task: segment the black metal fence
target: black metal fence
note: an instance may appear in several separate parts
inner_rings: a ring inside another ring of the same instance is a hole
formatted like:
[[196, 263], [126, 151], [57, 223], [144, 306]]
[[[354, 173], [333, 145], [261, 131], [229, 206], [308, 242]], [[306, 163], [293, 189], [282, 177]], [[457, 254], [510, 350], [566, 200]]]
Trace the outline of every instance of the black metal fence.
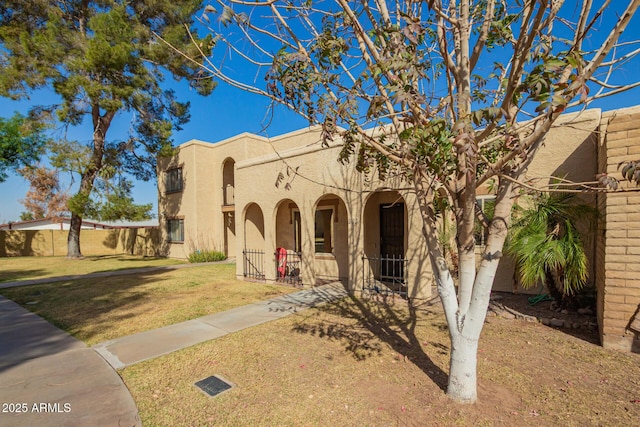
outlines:
[[275, 258], [276, 276], [276, 281], [291, 284], [295, 286], [302, 286], [301, 269], [301, 264], [302, 256], [301, 252], [286, 250], [282, 248], [278, 248], [274, 254]]
[[407, 299], [407, 289], [406, 270], [407, 259], [401, 256], [395, 256], [391, 256], [371, 257], [363, 256], [363, 278], [362, 291], [375, 294], [399, 296]]
[[260, 250], [245, 249], [243, 252], [243, 273], [244, 277], [253, 279], [258, 280], [265, 280], [264, 267], [264, 251]]

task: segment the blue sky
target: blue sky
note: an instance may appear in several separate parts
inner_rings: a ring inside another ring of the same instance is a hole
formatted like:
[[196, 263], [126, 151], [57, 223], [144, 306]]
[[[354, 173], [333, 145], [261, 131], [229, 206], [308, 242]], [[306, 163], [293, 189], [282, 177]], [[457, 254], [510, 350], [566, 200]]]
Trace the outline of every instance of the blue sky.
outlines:
[[[185, 125], [183, 130], [175, 133], [174, 141], [177, 145], [192, 139], [198, 139], [209, 142], [216, 142], [244, 132], [257, 133], [266, 136], [275, 136], [302, 128], [307, 125], [303, 119], [281, 107], [275, 109], [275, 114], [269, 124], [267, 115], [269, 102], [265, 98], [233, 88], [221, 83], [208, 98], [199, 96], [185, 85], [178, 85], [179, 95], [182, 99], [191, 101], [191, 121]], [[10, 178], [0, 185], [0, 224], [12, 221], [17, 221], [24, 208], [19, 202], [25, 195], [29, 188], [27, 182], [19, 176], [10, 173]], [[635, 90], [594, 102], [591, 106], [609, 110], [640, 104], [640, 89]], [[150, 203], [154, 205], [153, 212], [157, 214], [157, 193], [155, 182], [139, 182], [135, 184], [133, 194], [137, 203]], [[0, 117], [10, 117], [15, 110], [25, 114], [31, 102], [14, 102], [0, 97]], [[125, 138], [130, 116], [123, 112], [114, 123], [109, 131], [108, 138]], [[91, 133], [90, 125], [86, 125], [74, 130], [72, 137], [85, 140]], [[51, 95], [46, 93], [37, 93], [32, 98], [32, 103], [43, 103], [42, 97], [50, 99]], [[61, 175], [66, 186], [70, 184], [69, 176]]]
[[[265, 136], [273, 136], [306, 127], [306, 122], [298, 116], [281, 108], [277, 108], [269, 126], [263, 129], [267, 123], [268, 101], [257, 95], [249, 94], [222, 84], [208, 97], [200, 97], [185, 84], [178, 84], [175, 89], [182, 100], [189, 100], [191, 104], [191, 121], [180, 131], [175, 133], [174, 142], [177, 145], [192, 139], [215, 142], [228, 138], [243, 132], [259, 133]], [[10, 178], [0, 185], [0, 224], [17, 220], [25, 207], [18, 201], [24, 197], [29, 188], [28, 183], [21, 177], [10, 172]], [[31, 104], [44, 104], [55, 98], [48, 92], [42, 91], [33, 95], [30, 102], [15, 102], [0, 97], [0, 116], [9, 117], [16, 111], [25, 114]], [[156, 182], [137, 182], [132, 193], [137, 203], [154, 203], [153, 212], [157, 214], [157, 203]], [[130, 117], [127, 113], [121, 113], [111, 127], [108, 134], [109, 139], [125, 138]], [[72, 132], [71, 137], [80, 140], [85, 140], [92, 134], [89, 122]], [[67, 175], [60, 175], [66, 186], [71, 182]]]
[[[268, 136], [274, 136], [306, 127], [307, 123], [294, 113], [288, 111], [281, 107], [276, 108], [273, 117], [268, 115], [269, 101], [265, 98], [236, 89], [221, 83], [209, 97], [201, 97], [187, 87], [187, 83], [171, 84], [181, 100], [191, 102], [191, 119], [181, 131], [175, 133], [174, 140], [175, 146], [194, 138], [213, 143], [244, 132], [250, 132]], [[18, 201], [23, 198], [30, 187], [21, 177], [11, 174], [9, 179], [0, 185], [0, 224], [19, 220], [20, 213], [25, 209]], [[30, 101], [14, 102], [0, 97], [0, 117], [10, 117], [16, 111], [26, 114], [30, 105], [39, 104], [47, 105], [54, 99], [52, 93], [47, 91], [35, 92]], [[608, 110], [632, 106], [640, 104], [640, 88], [594, 102], [590, 107]], [[157, 195], [156, 182], [136, 182], [133, 192], [136, 203], [150, 203], [154, 205], [153, 212], [157, 214]], [[126, 113], [121, 113], [113, 123], [107, 136], [110, 139], [126, 139], [130, 116]], [[618, 71], [622, 78], [631, 82], [637, 80], [640, 69], [640, 60], [627, 64]], [[87, 140], [91, 134], [90, 122], [72, 130], [68, 137], [79, 140]], [[625, 35], [627, 39], [640, 39], [640, 16], [635, 16]], [[62, 175], [63, 185], [71, 185], [70, 176]]]

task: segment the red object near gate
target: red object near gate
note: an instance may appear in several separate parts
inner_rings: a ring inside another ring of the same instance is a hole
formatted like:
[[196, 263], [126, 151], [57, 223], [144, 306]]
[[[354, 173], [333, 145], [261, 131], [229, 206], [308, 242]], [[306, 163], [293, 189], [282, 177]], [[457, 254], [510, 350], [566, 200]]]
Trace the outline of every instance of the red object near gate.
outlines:
[[280, 247], [276, 249], [276, 255], [278, 266], [277, 265], [278, 276], [281, 277], [285, 277], [286, 275], [287, 263], [287, 250], [281, 247]]

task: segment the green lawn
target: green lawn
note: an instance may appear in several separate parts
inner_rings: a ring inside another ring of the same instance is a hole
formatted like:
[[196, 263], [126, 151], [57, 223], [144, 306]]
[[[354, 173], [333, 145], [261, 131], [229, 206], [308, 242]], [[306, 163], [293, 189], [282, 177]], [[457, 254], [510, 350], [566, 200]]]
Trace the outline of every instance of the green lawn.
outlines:
[[60, 276], [84, 274], [98, 272], [170, 265], [183, 264], [187, 261], [165, 258], [159, 258], [123, 255], [107, 255], [105, 256], [88, 256], [81, 259], [71, 259], [64, 257], [0, 257], [0, 282], [26, 280]]
[[297, 289], [285, 286], [239, 281], [235, 279], [235, 264], [210, 264], [175, 270], [146, 272], [102, 278], [82, 279], [4, 289], [0, 289], [1, 294], [43, 317], [89, 345], [115, 338], [200, 317], [291, 292]]

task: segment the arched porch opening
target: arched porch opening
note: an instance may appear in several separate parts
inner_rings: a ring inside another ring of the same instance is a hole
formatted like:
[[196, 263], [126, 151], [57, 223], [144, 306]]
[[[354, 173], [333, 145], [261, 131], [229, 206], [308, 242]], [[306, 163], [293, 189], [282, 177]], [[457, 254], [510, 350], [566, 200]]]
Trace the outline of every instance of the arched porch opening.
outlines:
[[338, 196], [334, 194], [327, 194], [318, 199], [314, 208], [314, 250], [316, 283], [320, 284], [328, 282], [340, 281], [346, 284], [348, 277], [349, 261], [358, 259], [357, 254], [350, 252], [348, 242], [348, 226], [349, 222], [348, 213], [345, 202]]
[[276, 280], [295, 285], [302, 285], [302, 280], [301, 272], [302, 264], [302, 219], [301, 212], [297, 204], [290, 199], [284, 199], [277, 204], [275, 215], [275, 243], [274, 254], [276, 274]]
[[231, 206], [235, 204], [234, 194], [235, 180], [235, 162], [233, 158], [228, 158], [223, 162], [222, 179], [223, 205], [227, 206]]
[[243, 260], [243, 277], [260, 280], [265, 280], [265, 236], [264, 217], [261, 209], [256, 203], [252, 203], [245, 208], [244, 221], [244, 237]]
[[375, 191], [367, 198], [363, 213], [364, 235], [364, 253], [362, 259], [364, 276], [363, 281], [363, 289], [382, 294], [399, 294], [407, 297], [407, 263], [406, 256], [408, 231], [407, 226], [408, 221], [406, 204], [402, 195], [397, 191]]
[[223, 162], [222, 173], [222, 197], [223, 203], [222, 208], [224, 224], [223, 228], [224, 232], [224, 251], [227, 257], [235, 256], [236, 252], [236, 233], [235, 202], [234, 197], [235, 175], [235, 162], [233, 158], [228, 158]]

